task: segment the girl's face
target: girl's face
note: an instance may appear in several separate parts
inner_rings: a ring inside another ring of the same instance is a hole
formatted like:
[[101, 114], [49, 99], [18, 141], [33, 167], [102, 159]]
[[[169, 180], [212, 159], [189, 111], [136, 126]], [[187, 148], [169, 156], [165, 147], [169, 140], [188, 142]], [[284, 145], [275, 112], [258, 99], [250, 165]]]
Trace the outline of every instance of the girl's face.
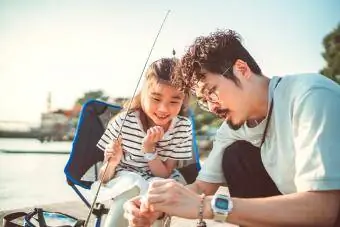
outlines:
[[168, 127], [169, 124], [172, 119], [179, 114], [184, 98], [184, 93], [171, 86], [166, 84], [158, 83], [154, 82], [153, 84], [149, 85], [147, 89], [142, 93], [141, 102], [142, 108], [144, 112], [153, 122], [156, 125], [164, 127]]

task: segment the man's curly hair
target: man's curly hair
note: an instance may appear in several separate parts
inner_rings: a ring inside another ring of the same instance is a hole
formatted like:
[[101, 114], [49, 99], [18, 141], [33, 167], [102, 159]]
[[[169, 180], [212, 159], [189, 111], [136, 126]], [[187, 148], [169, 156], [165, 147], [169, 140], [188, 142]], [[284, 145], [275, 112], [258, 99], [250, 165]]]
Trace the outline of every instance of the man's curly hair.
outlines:
[[[213, 73], [220, 74], [224, 73], [228, 68], [234, 64], [237, 59], [240, 59], [246, 62], [252, 71], [256, 74], [261, 74], [261, 70], [255, 61], [246, 49], [241, 45], [241, 38], [235, 31], [229, 30], [218, 30], [215, 32], [211, 33], [207, 36], [199, 36], [187, 50], [181, 60], [180, 64], [172, 78], [174, 84], [182, 90], [187, 91], [193, 88], [205, 75], [203, 70]], [[237, 78], [232, 74], [232, 70], [228, 70], [228, 74], [224, 75], [228, 78], [231, 79], [237, 83]]]

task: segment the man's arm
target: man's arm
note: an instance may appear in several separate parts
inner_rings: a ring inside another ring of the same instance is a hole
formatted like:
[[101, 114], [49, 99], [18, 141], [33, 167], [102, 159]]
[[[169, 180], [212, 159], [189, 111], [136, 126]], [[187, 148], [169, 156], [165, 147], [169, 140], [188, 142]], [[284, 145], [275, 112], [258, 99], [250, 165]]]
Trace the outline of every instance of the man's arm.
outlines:
[[[227, 218], [228, 222], [239, 225], [252, 226], [333, 226], [339, 213], [340, 203], [340, 190], [335, 191], [323, 191], [303, 192], [264, 198], [232, 198], [234, 205], [233, 210]], [[205, 199], [204, 217], [210, 220], [213, 216], [210, 205], [211, 196], [210, 196]]]
[[192, 184], [185, 186], [198, 194], [202, 194], [203, 193], [206, 195], [213, 195], [217, 190], [219, 186], [224, 185], [221, 183], [210, 183], [199, 180], [197, 180]]
[[224, 122], [217, 131], [213, 144], [213, 147], [209, 155], [205, 160], [200, 171], [198, 176], [193, 184], [186, 186], [191, 190], [199, 194], [203, 193], [207, 195], [211, 195], [215, 193], [220, 185], [225, 184], [225, 177], [223, 171], [222, 164], [223, 156], [225, 148], [237, 140], [235, 139], [240, 137], [240, 135], [236, 135], [237, 133], [236, 131], [232, 131], [226, 123]]

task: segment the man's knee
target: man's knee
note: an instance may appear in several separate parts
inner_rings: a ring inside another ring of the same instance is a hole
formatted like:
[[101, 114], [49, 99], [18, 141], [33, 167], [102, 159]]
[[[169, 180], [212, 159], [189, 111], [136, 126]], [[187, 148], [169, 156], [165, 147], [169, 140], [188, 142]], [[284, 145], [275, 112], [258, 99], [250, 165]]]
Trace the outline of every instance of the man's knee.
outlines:
[[246, 141], [241, 140], [233, 143], [224, 150], [223, 158], [222, 163], [222, 168], [225, 174], [236, 169], [240, 168], [240, 163], [245, 159], [252, 158], [249, 156], [256, 154], [256, 152], [260, 152], [260, 149], [254, 146], [250, 143]]

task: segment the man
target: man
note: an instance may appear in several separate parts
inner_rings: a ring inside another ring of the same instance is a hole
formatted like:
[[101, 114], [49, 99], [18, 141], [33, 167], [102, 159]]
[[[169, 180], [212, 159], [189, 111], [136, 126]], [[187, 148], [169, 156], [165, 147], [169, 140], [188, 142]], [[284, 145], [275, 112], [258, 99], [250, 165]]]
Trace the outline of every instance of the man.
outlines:
[[[263, 75], [259, 66], [241, 43], [238, 35], [232, 30], [216, 32], [204, 37], [198, 37], [183, 57], [180, 73], [176, 74], [174, 81], [183, 89], [191, 89], [199, 100], [201, 105], [225, 120], [217, 133], [212, 150], [195, 182], [187, 187], [182, 186], [173, 181], [166, 180], [153, 183], [150, 187], [146, 202], [149, 212], [140, 212], [140, 199], [134, 199], [126, 204], [126, 214], [132, 226], [148, 226], [159, 216], [159, 212], [186, 218], [196, 219], [202, 216], [207, 219], [221, 220], [243, 226], [340, 226], [339, 210], [340, 206], [340, 140], [339, 136], [340, 122], [340, 87], [325, 77], [315, 74], [293, 75], [281, 78], [277, 77], [268, 78]], [[226, 182], [232, 197], [226, 192], [215, 191]], [[202, 198], [201, 192], [209, 196]]]

